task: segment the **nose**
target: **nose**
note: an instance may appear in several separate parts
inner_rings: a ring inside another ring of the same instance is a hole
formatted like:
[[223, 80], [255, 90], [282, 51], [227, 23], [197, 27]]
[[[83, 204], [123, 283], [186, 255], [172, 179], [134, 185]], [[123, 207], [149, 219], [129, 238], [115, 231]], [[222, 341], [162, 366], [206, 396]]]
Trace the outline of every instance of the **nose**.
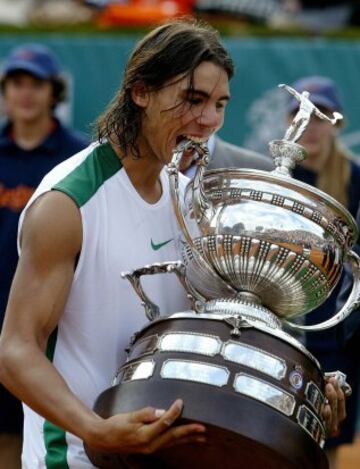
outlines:
[[218, 109], [214, 104], [206, 104], [201, 110], [197, 119], [197, 122], [202, 126], [212, 128], [218, 128], [222, 126], [223, 120], [223, 111]]

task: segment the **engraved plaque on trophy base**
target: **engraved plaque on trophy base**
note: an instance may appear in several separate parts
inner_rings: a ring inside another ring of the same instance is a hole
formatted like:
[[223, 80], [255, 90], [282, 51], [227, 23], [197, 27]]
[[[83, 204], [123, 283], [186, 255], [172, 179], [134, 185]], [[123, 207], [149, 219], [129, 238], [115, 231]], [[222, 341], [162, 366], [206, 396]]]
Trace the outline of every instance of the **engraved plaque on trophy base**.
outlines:
[[140, 408], [151, 401], [151, 405], [161, 408], [167, 408], [174, 398], [181, 395], [186, 403], [179, 424], [195, 421], [205, 423], [207, 430], [205, 444], [191, 444], [176, 446], [151, 455], [124, 455], [92, 453], [87, 447], [88, 456], [97, 467], [104, 469], [126, 468], [165, 469], [183, 469], [193, 467], [204, 469], [220, 467], [226, 469], [237, 469], [241, 467], [275, 469], [302, 469], [307, 468], [328, 469], [326, 456], [317, 443], [297, 425], [278, 412], [270, 410], [259, 402], [240, 395], [235, 397], [225, 391], [211, 393], [206, 385], [193, 386], [190, 382], [176, 381], [171, 382], [159, 381], [147, 382], [146, 386], [141, 381], [136, 381], [111, 388], [102, 395], [95, 408], [98, 413], [105, 417], [118, 412], [126, 412]]
[[96, 466], [104, 469], [127, 468], [159, 468], [182, 469], [196, 465], [197, 469], [215, 467], [233, 469], [241, 467], [251, 467], [273, 469], [327, 468], [327, 461], [322, 448], [326, 434], [319, 414], [324, 398], [322, 391], [324, 383], [322, 373], [316, 361], [297, 341], [281, 331], [250, 323], [233, 316], [199, 315], [189, 312], [185, 312], [152, 322], [138, 333], [129, 351], [129, 361], [120, 368], [113, 386], [102, 393], [95, 403], [94, 410], [104, 418], [123, 412], [129, 412], [149, 405], [158, 408], [168, 408], [175, 399], [181, 397], [184, 402], [183, 413], [177, 424], [181, 424], [193, 421], [204, 424], [207, 429], [205, 444], [187, 444], [164, 449], [152, 455], [129, 455], [101, 454], [86, 447], [87, 454]]

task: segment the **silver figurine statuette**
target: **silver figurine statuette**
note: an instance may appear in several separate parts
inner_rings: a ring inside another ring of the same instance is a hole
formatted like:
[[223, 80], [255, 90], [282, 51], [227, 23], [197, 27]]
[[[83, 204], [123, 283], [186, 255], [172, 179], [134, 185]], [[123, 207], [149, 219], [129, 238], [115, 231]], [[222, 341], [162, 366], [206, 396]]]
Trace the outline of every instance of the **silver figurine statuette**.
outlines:
[[273, 155], [276, 168], [275, 172], [279, 174], [290, 175], [290, 170], [294, 168], [295, 164], [306, 158], [306, 153], [304, 148], [296, 143], [301, 137], [306, 129], [313, 115], [317, 116], [319, 119], [329, 121], [333, 126], [344, 117], [338, 112], [333, 112], [333, 118], [329, 117], [320, 111], [310, 100], [308, 91], [304, 91], [300, 94], [293, 88], [285, 84], [277, 85], [289, 92], [299, 103], [299, 108], [284, 136], [284, 139], [272, 141], [269, 145], [271, 154]]

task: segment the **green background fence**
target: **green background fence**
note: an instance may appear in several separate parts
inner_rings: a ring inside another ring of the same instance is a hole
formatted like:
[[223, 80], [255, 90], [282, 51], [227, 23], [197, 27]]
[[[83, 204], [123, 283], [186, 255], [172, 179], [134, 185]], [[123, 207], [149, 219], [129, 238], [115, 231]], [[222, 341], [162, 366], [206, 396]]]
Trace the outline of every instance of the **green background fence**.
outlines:
[[[266, 152], [267, 141], [280, 136], [284, 129], [284, 109], [286, 92], [277, 88], [278, 83], [291, 83], [300, 76], [312, 74], [327, 75], [334, 79], [342, 89], [347, 119], [347, 124], [343, 132], [343, 139], [356, 151], [360, 151], [360, 41], [353, 40], [278, 38], [224, 38], [224, 42], [231, 52], [236, 68], [236, 75], [231, 84], [232, 99], [228, 107], [225, 124], [220, 135], [236, 144], [241, 144]], [[71, 79], [72, 97], [64, 113], [75, 128], [90, 133], [90, 125], [112, 97], [121, 80], [123, 69], [129, 54], [139, 35], [124, 36], [107, 34], [78, 35], [74, 34], [1, 34], [0, 39], [0, 60], [13, 47], [24, 42], [39, 42], [50, 46], [58, 55]]]

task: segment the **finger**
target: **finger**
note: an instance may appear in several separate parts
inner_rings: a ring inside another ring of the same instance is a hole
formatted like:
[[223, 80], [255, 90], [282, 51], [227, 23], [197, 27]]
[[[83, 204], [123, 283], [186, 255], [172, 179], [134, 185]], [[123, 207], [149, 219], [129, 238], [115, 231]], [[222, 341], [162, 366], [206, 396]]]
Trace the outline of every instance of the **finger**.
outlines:
[[161, 446], [164, 447], [170, 447], [187, 444], [204, 444], [207, 442], [207, 438], [205, 436], [201, 435], [194, 435], [186, 437], [175, 440], [171, 440], [168, 444]]
[[154, 439], [150, 442], [147, 449], [151, 452], [155, 451], [162, 447], [173, 446], [177, 442], [184, 441], [189, 438], [194, 438], [195, 440], [200, 437], [200, 440], [202, 443], [206, 429], [203, 425], [195, 423], [193, 424], [183, 425], [171, 428]]
[[331, 408], [329, 404], [325, 404], [322, 410], [322, 416], [324, 420], [325, 426], [327, 433], [331, 432], [330, 431], [331, 423]]
[[339, 388], [338, 397], [338, 422], [339, 424], [345, 419], [347, 414], [346, 409], [346, 400], [344, 392], [340, 389]]
[[152, 407], [147, 407], [130, 413], [129, 418], [129, 422], [132, 423], [150, 423], [154, 422], [160, 418], [164, 415], [166, 411], [163, 409], [159, 409]]
[[326, 396], [329, 402], [330, 410], [330, 422], [328, 426], [328, 431], [331, 435], [338, 432], [338, 408], [337, 387], [338, 389], [337, 383], [329, 382], [326, 384], [325, 391]]
[[337, 420], [337, 425], [338, 427], [340, 423], [346, 416], [346, 402], [345, 395], [338, 381], [335, 377], [329, 379], [329, 385], [332, 385], [336, 395], [336, 408], [332, 409], [337, 411], [333, 418]]
[[329, 383], [333, 385], [334, 388], [336, 393], [337, 403], [337, 414], [338, 426], [345, 419], [346, 415], [346, 399], [345, 394], [338, 381], [336, 378], [330, 378]]
[[160, 418], [147, 428], [148, 434], [150, 438], [154, 438], [162, 433], [167, 430], [168, 430], [181, 414], [183, 407], [183, 402], [181, 399], [177, 399], [170, 407], [166, 412], [164, 412]]
[[[160, 418], [158, 421], [154, 422], [151, 426], [151, 430], [154, 434], [158, 435], [169, 429], [173, 424], [180, 416], [183, 408], [183, 402], [181, 399], [177, 399], [172, 405]], [[173, 430], [173, 434], [180, 437], [183, 433], [192, 432], [197, 432], [202, 433], [206, 431], [204, 425], [193, 423], [192, 424], [180, 426]]]

